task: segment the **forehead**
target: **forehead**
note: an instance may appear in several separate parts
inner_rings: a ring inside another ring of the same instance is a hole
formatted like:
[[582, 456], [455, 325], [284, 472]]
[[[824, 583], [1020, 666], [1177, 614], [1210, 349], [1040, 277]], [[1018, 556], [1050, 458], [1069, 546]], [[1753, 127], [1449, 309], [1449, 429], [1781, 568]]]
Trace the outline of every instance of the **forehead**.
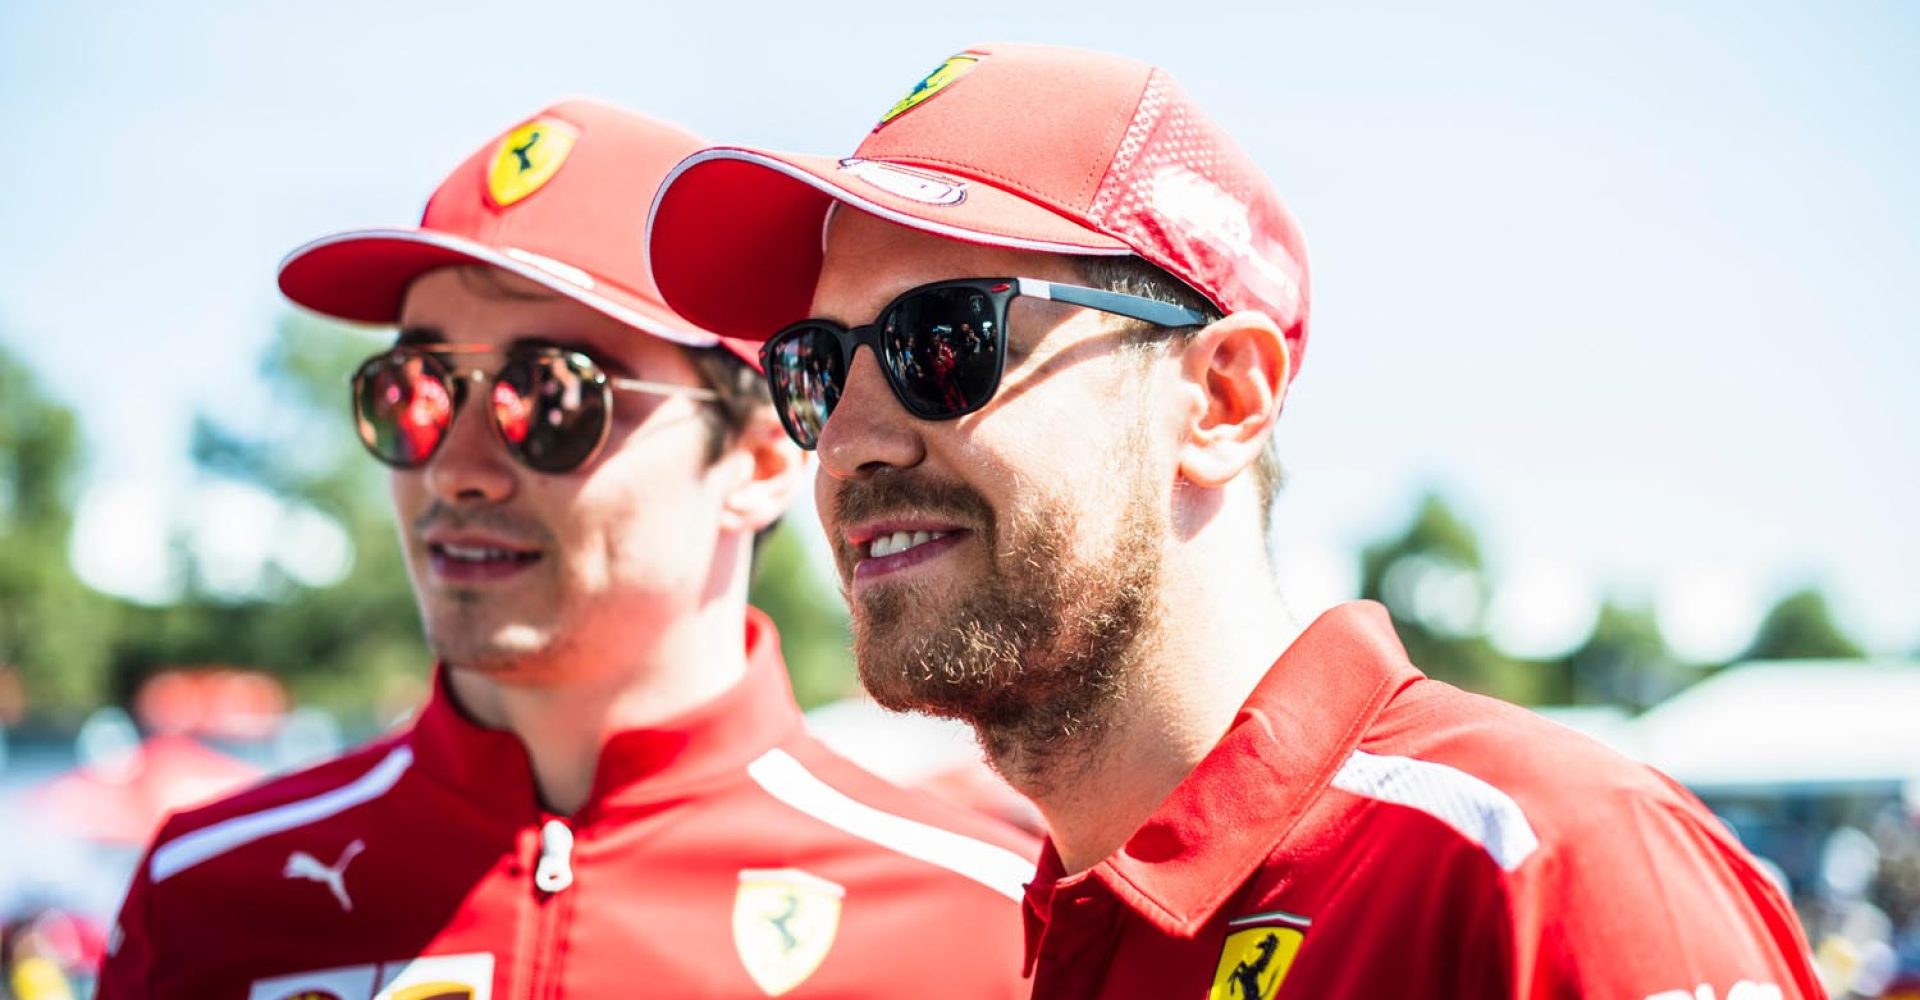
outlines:
[[429, 272], [411, 283], [403, 300], [399, 324], [405, 333], [430, 335], [447, 342], [505, 346], [518, 341], [543, 341], [583, 350], [601, 359], [637, 370], [658, 356], [677, 353], [677, 348], [571, 299], [518, 276], [493, 269], [478, 267], [448, 267]]
[[910, 288], [940, 280], [975, 277], [1029, 277], [1068, 283], [1080, 282], [1079, 270], [1069, 257], [973, 244], [904, 227], [859, 211], [842, 208], [834, 213], [827, 226], [823, 263], [811, 314], [849, 324], [867, 323], [887, 302]]

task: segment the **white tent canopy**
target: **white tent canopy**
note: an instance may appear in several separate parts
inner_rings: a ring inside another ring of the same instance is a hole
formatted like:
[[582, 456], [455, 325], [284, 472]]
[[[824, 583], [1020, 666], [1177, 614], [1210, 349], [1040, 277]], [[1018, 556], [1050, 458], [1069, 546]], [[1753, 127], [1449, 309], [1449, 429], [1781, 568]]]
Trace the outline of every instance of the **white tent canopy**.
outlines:
[[1693, 788], [1776, 787], [1784, 785], [1885, 784], [1908, 787], [1920, 784], [1920, 663], [1891, 661], [1777, 661], [1731, 666], [1633, 719], [1625, 749]]

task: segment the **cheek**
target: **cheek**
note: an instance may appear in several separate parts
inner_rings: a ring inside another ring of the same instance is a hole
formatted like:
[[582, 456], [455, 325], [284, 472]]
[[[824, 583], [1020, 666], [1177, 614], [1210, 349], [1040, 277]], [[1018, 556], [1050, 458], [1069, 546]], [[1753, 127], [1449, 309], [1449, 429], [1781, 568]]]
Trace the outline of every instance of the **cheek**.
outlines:
[[717, 506], [703, 477], [694, 474], [699, 454], [661, 454], [662, 449], [650, 449], [643, 463], [638, 455], [624, 455], [599, 467], [575, 497], [568, 515], [559, 521], [571, 534], [569, 546], [575, 553], [577, 569], [589, 587], [647, 585], [666, 579], [677, 580], [704, 573], [717, 528]]
[[1145, 403], [1121, 386], [1120, 394], [1066, 393], [1028, 406], [1026, 400], [983, 419], [955, 458], [962, 475], [986, 496], [1001, 518], [1068, 529], [1074, 535], [1069, 546], [1083, 556], [1106, 551], [1120, 525], [1147, 512], [1133, 509], [1140, 504], [1163, 506], [1170, 496], [1170, 480], [1156, 480], [1168, 466], [1163, 447], [1147, 424]]
[[396, 473], [389, 474], [389, 491], [393, 507], [396, 529], [400, 534], [402, 550], [411, 554], [414, 540], [412, 525], [425, 510], [431, 501], [421, 473]]
[[962, 420], [955, 465], [959, 472], [1002, 501], [1024, 505], [1039, 497], [1083, 508], [1102, 494], [1113, 491], [1112, 472], [1124, 449], [1137, 447], [1138, 401], [1075, 384], [1021, 394], [1005, 405]]

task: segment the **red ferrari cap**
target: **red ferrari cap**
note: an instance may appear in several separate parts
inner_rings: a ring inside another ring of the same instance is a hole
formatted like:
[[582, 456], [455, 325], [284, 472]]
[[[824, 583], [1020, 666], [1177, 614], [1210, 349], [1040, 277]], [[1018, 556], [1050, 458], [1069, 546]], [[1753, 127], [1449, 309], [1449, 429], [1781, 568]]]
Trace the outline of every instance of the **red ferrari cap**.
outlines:
[[839, 158], [723, 146], [699, 152], [677, 165], [662, 184], [647, 225], [655, 277], [667, 302], [694, 323], [730, 336], [760, 341], [806, 314], [822, 262], [822, 226], [836, 201], [910, 228], [977, 244], [1073, 255], [1138, 255], [1182, 279], [1226, 312], [1257, 310], [1269, 314], [1286, 333], [1297, 373], [1307, 334], [1308, 272], [1301, 230], [1266, 179], [1234, 141], [1200, 112], [1166, 71], [1122, 57], [1055, 47], [991, 43], [953, 55], [889, 110], [851, 157]]
[[[662, 301], [647, 264], [644, 242], [631, 223], [646, 211], [661, 180], [673, 164], [707, 144], [691, 132], [591, 99], [557, 103], [513, 126], [463, 161], [433, 193], [418, 227], [356, 229], [321, 237], [293, 251], [280, 265], [279, 286], [289, 300], [338, 319], [372, 323], [397, 323], [408, 285], [427, 271], [448, 265], [481, 264], [511, 272], [657, 337], [696, 347], [712, 346], [722, 339], [677, 315]], [[729, 343], [731, 349], [757, 366], [757, 352], [748, 345]]]

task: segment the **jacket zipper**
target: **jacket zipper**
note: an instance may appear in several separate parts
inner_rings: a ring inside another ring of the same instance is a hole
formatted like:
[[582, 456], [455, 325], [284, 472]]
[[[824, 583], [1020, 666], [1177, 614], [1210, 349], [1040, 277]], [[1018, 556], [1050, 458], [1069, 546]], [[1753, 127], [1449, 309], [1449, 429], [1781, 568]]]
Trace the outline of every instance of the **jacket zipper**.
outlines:
[[548, 817], [539, 828], [539, 849], [533, 875], [536, 928], [528, 1000], [542, 1000], [558, 996], [559, 936], [568, 910], [571, 906], [571, 895], [561, 896], [574, 884], [573, 853], [576, 837], [570, 825], [561, 817]]

